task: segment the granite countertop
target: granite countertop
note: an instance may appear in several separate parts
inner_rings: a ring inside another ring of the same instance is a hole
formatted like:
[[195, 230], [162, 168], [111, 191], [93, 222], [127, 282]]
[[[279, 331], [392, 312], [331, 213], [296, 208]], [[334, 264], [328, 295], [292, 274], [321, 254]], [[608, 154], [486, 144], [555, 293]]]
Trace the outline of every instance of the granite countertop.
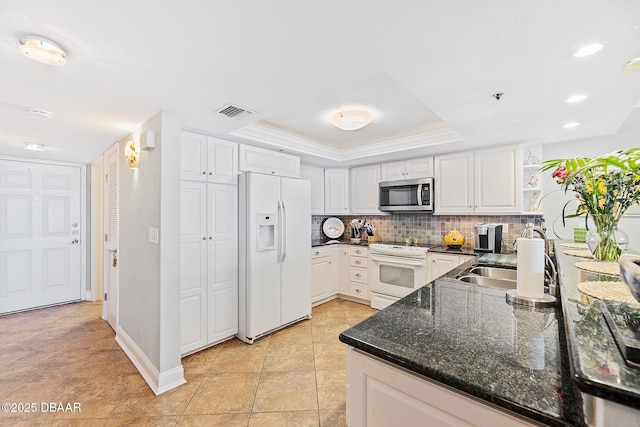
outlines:
[[561, 297], [566, 327], [570, 345], [569, 351], [572, 376], [580, 391], [628, 406], [640, 409], [640, 369], [627, 366], [601, 313], [600, 301], [585, 295], [578, 290], [578, 284], [585, 281], [618, 281], [619, 277], [586, 272], [575, 267], [575, 262], [591, 260], [563, 254], [566, 248], [556, 245], [556, 254], [561, 286]]
[[[338, 244], [361, 246], [368, 246], [373, 243], [387, 244], [404, 246], [406, 245], [404, 241], [373, 241], [363, 240], [358, 242], [344, 239], [338, 240], [329, 240], [324, 238], [322, 239], [312, 239], [312, 247], [327, 246]], [[412, 246], [428, 248], [429, 252], [445, 253], [459, 255], [479, 255], [484, 253], [473, 251], [475, 249], [466, 247], [454, 248], [439, 244], [434, 245], [424, 244], [417, 244]]]
[[470, 265], [471, 261], [434, 281], [342, 333], [339, 340], [357, 349], [501, 407], [548, 425], [563, 426], [584, 426], [580, 397], [570, 378], [564, 334], [561, 308], [529, 309], [525, 306], [507, 304], [504, 290], [472, 285], [454, 280], [455, 274]]

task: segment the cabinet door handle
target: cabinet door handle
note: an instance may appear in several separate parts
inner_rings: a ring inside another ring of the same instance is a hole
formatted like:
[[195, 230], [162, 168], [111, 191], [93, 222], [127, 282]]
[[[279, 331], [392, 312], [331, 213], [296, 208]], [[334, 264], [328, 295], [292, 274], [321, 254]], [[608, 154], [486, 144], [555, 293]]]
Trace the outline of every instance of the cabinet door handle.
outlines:
[[356, 290], [357, 293], [362, 293], [362, 290], [358, 288]]
[[206, 175], [206, 171], [204, 171], [203, 170], [202, 175]]
[[356, 260], [355, 263], [359, 265], [363, 263], [359, 260]]
[[205, 238], [203, 235], [202, 240], [206, 240], [206, 236]]
[[317, 250], [315, 253], [314, 251], [314, 255], [317, 255], [315, 256], [319, 255], [319, 253]]
[[211, 172], [209, 172], [209, 175], [213, 175], [213, 173]]
[[358, 273], [357, 272], [356, 277], [360, 278], [362, 276], [360, 275], [362, 274]]
[[361, 252], [361, 250], [356, 250], [355, 252], [358, 254], [362, 253]]

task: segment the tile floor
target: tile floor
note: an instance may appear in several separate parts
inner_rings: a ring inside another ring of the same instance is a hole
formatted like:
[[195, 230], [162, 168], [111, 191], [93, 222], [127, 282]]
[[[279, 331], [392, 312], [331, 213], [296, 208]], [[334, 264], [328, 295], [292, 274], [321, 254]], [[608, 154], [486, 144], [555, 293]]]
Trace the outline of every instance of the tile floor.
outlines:
[[[367, 306], [338, 299], [313, 308], [313, 318], [262, 338], [252, 345], [233, 339], [182, 359], [187, 384], [158, 396], [153, 394], [133, 365], [115, 342], [113, 330], [100, 318], [101, 306], [99, 302], [83, 302], [4, 316], [0, 316], [0, 403], [14, 403], [24, 409], [24, 405], [34, 403], [34, 413], [18, 413], [0, 411], [0, 425], [23, 426], [257, 426], [345, 426], [345, 345], [338, 340], [339, 333], [376, 312]], [[52, 411], [57, 406], [50, 403], [80, 404], [80, 411]]]

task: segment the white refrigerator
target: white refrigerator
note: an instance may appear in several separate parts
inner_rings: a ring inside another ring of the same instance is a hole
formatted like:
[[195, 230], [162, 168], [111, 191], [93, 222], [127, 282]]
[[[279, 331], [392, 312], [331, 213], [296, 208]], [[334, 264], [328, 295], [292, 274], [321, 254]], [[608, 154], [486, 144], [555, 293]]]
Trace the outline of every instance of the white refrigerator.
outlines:
[[237, 337], [250, 344], [256, 339], [282, 327], [311, 317], [310, 260], [311, 238], [311, 190], [309, 181], [248, 172], [239, 176], [239, 327]]

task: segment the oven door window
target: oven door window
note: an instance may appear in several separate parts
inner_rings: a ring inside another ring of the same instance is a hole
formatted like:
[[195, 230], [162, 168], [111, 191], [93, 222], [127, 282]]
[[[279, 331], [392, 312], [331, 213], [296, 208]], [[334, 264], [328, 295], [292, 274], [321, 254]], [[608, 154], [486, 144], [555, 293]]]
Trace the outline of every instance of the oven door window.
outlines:
[[381, 283], [408, 288], [414, 288], [415, 284], [414, 279], [415, 281], [414, 269], [410, 267], [406, 267], [383, 264], [379, 266], [379, 279]]
[[383, 188], [380, 193], [380, 204], [383, 206], [418, 206], [418, 202], [417, 185], [408, 185], [406, 186], [398, 186]]

